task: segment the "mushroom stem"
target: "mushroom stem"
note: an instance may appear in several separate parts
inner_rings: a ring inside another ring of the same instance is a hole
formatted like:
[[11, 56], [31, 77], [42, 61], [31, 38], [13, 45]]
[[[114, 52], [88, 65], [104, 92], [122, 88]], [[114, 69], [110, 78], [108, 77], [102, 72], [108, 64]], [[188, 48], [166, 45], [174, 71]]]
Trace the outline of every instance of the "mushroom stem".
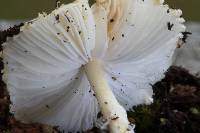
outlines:
[[94, 60], [96, 61], [91, 61], [87, 63], [84, 67], [87, 77], [95, 93], [97, 99], [100, 106], [100, 108], [104, 118], [108, 121], [111, 133], [133, 133], [133, 129], [129, 129], [129, 122], [127, 118], [127, 114], [126, 111], [118, 102], [109, 86], [105, 78], [104, 72], [101, 65], [100, 61], [98, 61]]

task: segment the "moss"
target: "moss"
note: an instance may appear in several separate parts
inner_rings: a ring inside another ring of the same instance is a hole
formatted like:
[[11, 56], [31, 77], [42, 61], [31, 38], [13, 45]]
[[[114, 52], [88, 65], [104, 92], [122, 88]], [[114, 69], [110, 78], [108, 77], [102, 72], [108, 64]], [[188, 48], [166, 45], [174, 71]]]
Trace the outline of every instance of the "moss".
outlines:
[[13, 133], [9, 130], [5, 130], [7, 131], [3, 131], [2, 133]]
[[155, 101], [152, 105], [141, 105], [133, 108], [134, 111], [130, 111], [128, 112], [128, 116], [135, 119], [136, 128], [135, 129], [137, 133], [143, 133], [147, 132], [150, 133], [154, 133], [156, 132], [155, 123], [157, 123], [155, 119], [155, 118], [157, 119], [156, 115], [160, 107], [160, 105], [159, 101]]

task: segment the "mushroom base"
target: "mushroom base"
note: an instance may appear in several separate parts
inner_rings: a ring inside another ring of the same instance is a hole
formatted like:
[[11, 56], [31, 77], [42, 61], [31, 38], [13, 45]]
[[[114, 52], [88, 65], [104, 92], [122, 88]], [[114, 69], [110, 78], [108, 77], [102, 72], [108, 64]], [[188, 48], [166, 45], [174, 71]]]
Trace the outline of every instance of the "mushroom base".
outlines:
[[101, 62], [99, 61], [93, 60], [95, 61], [91, 61], [84, 66], [84, 69], [86, 73], [88, 79], [94, 91], [102, 113], [104, 118], [106, 119], [109, 124], [109, 126], [111, 133], [132, 133], [134, 132], [132, 126], [131, 128], [130, 123], [127, 118], [127, 114], [126, 111], [118, 102], [109, 86], [105, 78], [104, 72], [101, 65]]

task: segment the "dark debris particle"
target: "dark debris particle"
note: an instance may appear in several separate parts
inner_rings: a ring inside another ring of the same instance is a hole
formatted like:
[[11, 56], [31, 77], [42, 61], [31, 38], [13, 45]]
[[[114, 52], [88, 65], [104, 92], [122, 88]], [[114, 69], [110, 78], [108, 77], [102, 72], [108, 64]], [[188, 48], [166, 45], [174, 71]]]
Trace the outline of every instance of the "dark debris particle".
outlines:
[[111, 120], [116, 120], [120, 118], [118, 117], [114, 117], [116, 118], [112, 118]]
[[116, 77], [112, 77], [112, 80], [116, 81], [118, 79]]
[[65, 16], [67, 19], [70, 24], [72, 21], [71, 22], [69, 18], [66, 14]]
[[167, 13], [170, 13], [170, 9], [169, 10], [168, 8]]
[[49, 109], [50, 108], [49, 105], [45, 105], [45, 107]]
[[174, 25], [175, 24], [173, 24], [169, 22], [167, 24], [168, 30], [170, 30], [171, 31]]
[[113, 23], [114, 21], [114, 19], [110, 19], [110, 23]]
[[98, 119], [102, 117], [103, 117], [103, 115], [100, 111], [97, 115], [97, 117]]
[[186, 32], [182, 32], [183, 36], [183, 38], [181, 39], [185, 44], [186, 42], [186, 41], [190, 34], [191, 36], [192, 34], [192, 33], [187, 31]]
[[70, 27], [68, 25], [66, 31], [69, 32]]
[[115, 38], [116, 37], [112, 37], [112, 42]]
[[123, 35], [122, 33], [122, 37], [125, 37], [124, 33]]
[[55, 17], [55, 18], [58, 24], [60, 21], [60, 17], [58, 13]]
[[127, 131], [132, 131], [129, 129], [127, 129]]

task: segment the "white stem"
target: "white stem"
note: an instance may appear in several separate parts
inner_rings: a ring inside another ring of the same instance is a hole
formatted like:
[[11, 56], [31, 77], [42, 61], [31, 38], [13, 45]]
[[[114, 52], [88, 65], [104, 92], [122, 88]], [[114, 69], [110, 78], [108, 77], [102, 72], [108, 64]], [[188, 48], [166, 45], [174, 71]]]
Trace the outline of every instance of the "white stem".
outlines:
[[127, 114], [125, 109], [119, 104], [115, 97], [106, 80], [104, 75], [104, 71], [102, 69], [101, 63], [98, 61], [91, 61], [85, 65], [84, 68], [88, 79], [91, 85], [92, 86], [99, 104], [104, 118], [109, 122], [109, 126], [111, 133], [129, 133], [134, 131], [132, 130], [131, 132], [129, 129], [129, 122], [127, 118]]

